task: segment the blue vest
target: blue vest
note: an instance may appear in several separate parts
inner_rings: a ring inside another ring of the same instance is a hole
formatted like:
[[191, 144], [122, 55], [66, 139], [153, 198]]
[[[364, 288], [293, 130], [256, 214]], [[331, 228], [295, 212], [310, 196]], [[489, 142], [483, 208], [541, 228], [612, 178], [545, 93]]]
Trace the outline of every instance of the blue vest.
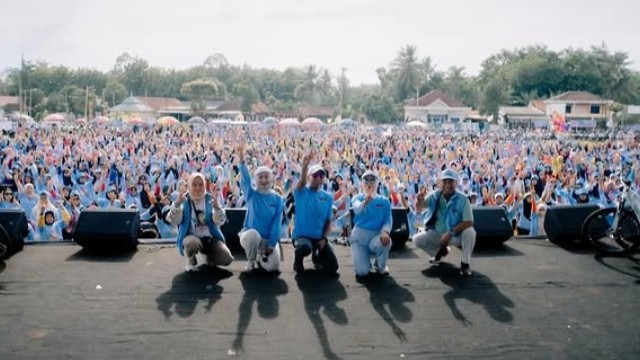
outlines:
[[[179, 228], [176, 243], [180, 255], [184, 256], [183, 249], [184, 249], [183, 242], [184, 238], [188, 235], [191, 225], [191, 202], [189, 196], [187, 196], [187, 201], [183, 202], [183, 206], [182, 219]], [[210, 194], [205, 194], [205, 220], [211, 234], [215, 238], [219, 241], [225, 242], [224, 237], [220, 230], [213, 221], [212, 216], [211, 198]]]
[[[462, 221], [463, 212], [465, 205], [468, 200], [466, 196], [461, 192], [456, 190], [448, 202], [446, 206], [444, 223], [447, 229], [451, 229], [457, 225]], [[425, 228], [435, 228], [435, 221], [431, 223], [433, 217], [435, 216], [438, 202], [442, 196], [442, 190], [436, 190], [428, 196], [428, 200], [425, 218]]]

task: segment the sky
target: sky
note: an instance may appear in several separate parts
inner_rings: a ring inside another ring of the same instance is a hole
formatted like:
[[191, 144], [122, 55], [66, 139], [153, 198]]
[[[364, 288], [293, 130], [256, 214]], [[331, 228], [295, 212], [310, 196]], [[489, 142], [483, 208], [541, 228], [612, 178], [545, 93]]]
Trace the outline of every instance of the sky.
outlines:
[[312, 64], [338, 75], [343, 67], [352, 85], [377, 83], [376, 69], [382, 66], [389, 67], [401, 47], [415, 45], [419, 58], [431, 57], [438, 69], [445, 70], [451, 66], [463, 66], [467, 75], [478, 74], [483, 60], [503, 49], [511, 49], [537, 44], [546, 45], [551, 49], [584, 48], [605, 43], [610, 50], [629, 53], [632, 68], [640, 70], [640, 20], [640, 0], [445, 0], [227, 0], [0, 0], [2, 19], [0, 23], [0, 71], [19, 66], [21, 55], [27, 60], [40, 60], [73, 68], [84, 67], [106, 71], [112, 68], [118, 55], [124, 52], [145, 59], [153, 66], [182, 69], [203, 63], [207, 56], [222, 53], [231, 64], [283, 70], [288, 67], [301, 67]]

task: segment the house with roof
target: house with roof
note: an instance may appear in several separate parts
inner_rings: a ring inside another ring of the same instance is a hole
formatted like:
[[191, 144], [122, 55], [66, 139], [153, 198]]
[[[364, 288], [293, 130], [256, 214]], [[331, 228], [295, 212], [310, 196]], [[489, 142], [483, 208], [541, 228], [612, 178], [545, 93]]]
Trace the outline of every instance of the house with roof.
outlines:
[[20, 105], [19, 100], [17, 96], [0, 96], [0, 116], [5, 116], [2, 114], [9, 114], [13, 112], [16, 112], [20, 110]]
[[613, 125], [612, 122], [613, 113], [610, 108], [613, 104], [613, 100], [604, 99], [597, 95], [584, 91], [569, 91], [544, 100], [535, 100], [531, 102], [531, 105], [551, 117], [560, 116], [570, 125], [571, 129], [578, 129], [582, 130], [598, 128], [604, 129]]
[[109, 109], [109, 117], [114, 120], [127, 121], [133, 118], [139, 118], [145, 121], [157, 118], [157, 113], [155, 109], [141, 101], [138, 97], [130, 96], [126, 98], [119, 104]]
[[473, 108], [464, 105], [461, 101], [438, 90], [433, 90], [416, 99], [406, 101], [404, 105], [404, 118], [406, 122], [419, 121], [427, 124], [434, 128], [459, 128], [461, 123], [467, 119]]
[[550, 116], [544, 112], [532, 106], [500, 106], [498, 114], [498, 124], [510, 129], [549, 129]]

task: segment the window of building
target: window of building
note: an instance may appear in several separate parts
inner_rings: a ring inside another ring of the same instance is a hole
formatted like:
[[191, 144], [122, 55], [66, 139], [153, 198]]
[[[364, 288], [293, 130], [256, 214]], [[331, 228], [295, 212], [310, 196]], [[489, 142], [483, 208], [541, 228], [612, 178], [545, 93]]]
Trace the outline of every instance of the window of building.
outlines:
[[600, 105], [591, 105], [590, 108], [590, 114], [600, 114]]
[[565, 108], [565, 112], [566, 114], [570, 114], [572, 111], [572, 105], [566, 105]]
[[452, 117], [451, 119], [450, 117], [450, 122], [453, 123], [458, 123], [460, 122], [460, 118], [458, 117]]

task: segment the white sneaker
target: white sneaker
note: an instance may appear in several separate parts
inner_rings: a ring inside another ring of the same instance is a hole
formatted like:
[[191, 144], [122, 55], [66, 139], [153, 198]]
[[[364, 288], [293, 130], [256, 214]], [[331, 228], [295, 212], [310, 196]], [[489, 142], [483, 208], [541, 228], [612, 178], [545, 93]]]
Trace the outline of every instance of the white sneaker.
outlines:
[[194, 257], [192, 258], [187, 258], [185, 265], [185, 271], [187, 272], [191, 272], [196, 270], [197, 262], [196, 258]]
[[256, 264], [255, 260], [249, 260], [245, 266], [244, 271], [245, 273], [251, 272], [256, 269]]
[[389, 275], [390, 271], [388, 266], [386, 264], [384, 269], [382, 269], [376, 268], [376, 270], [379, 274], [384, 275]]

